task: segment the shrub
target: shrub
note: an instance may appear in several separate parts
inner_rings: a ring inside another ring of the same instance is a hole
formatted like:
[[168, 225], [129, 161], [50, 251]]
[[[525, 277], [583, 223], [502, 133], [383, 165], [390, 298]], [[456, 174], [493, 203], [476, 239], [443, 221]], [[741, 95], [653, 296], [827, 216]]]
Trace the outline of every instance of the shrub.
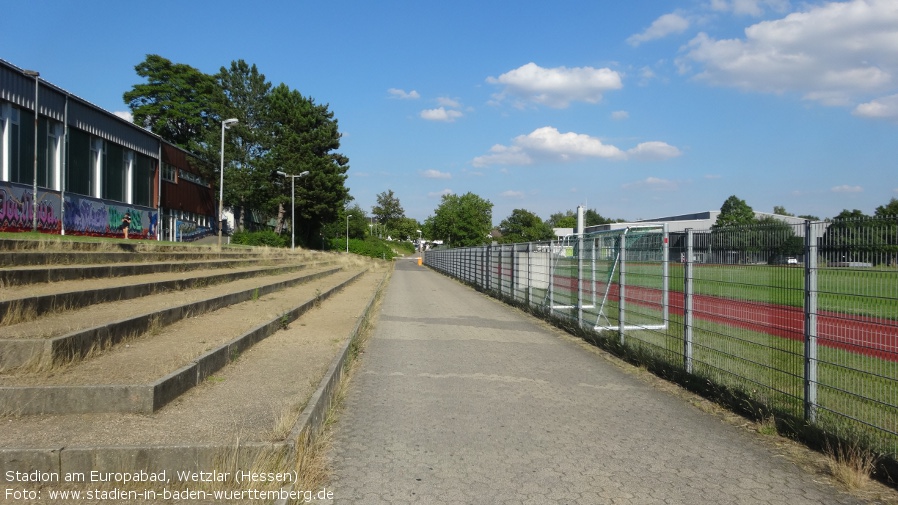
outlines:
[[289, 239], [270, 230], [264, 230], [255, 232], [241, 231], [235, 232], [232, 236], [231, 242], [235, 244], [254, 246], [283, 247], [287, 247]]
[[[364, 239], [349, 239], [349, 250], [351, 253], [381, 259], [393, 259], [396, 255], [393, 250], [383, 241], [374, 237], [368, 237]], [[332, 238], [329, 245], [331, 250], [345, 251], [346, 247], [346, 238]]]

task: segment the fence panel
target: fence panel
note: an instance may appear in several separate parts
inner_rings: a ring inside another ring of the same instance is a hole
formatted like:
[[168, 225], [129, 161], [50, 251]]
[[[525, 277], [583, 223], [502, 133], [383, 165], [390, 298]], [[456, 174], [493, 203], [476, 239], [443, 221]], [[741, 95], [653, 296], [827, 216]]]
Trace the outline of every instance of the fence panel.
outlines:
[[752, 403], [814, 424], [827, 431], [860, 439], [867, 447], [895, 460], [898, 449], [898, 218], [807, 223], [799, 226], [770, 220], [749, 226], [669, 233], [661, 226], [637, 227], [569, 237], [548, 242], [426, 251], [425, 264], [450, 275], [459, 256], [465, 258], [467, 275], [458, 278], [504, 298], [525, 304], [641, 350], [655, 358], [724, 387]]

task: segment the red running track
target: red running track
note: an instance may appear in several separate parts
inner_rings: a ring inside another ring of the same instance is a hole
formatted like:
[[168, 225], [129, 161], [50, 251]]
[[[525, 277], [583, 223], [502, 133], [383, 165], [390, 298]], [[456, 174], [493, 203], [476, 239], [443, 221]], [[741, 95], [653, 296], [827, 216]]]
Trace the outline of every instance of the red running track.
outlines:
[[[799, 341], [804, 340], [804, 313], [802, 308], [768, 303], [739, 300], [696, 294], [693, 298], [693, 316], [698, 319]], [[888, 319], [817, 310], [817, 328], [818, 344], [891, 361], [898, 361], [898, 321]], [[626, 298], [628, 303], [658, 307], [661, 303], [661, 290], [627, 285]], [[684, 293], [671, 291], [669, 295], [670, 313], [682, 316], [684, 312]], [[573, 292], [577, 291], [577, 279], [572, 277], [554, 277], [554, 288]], [[610, 300], [618, 301], [618, 286], [613, 284], [608, 296]], [[604, 294], [605, 284], [596, 283], [597, 298]]]

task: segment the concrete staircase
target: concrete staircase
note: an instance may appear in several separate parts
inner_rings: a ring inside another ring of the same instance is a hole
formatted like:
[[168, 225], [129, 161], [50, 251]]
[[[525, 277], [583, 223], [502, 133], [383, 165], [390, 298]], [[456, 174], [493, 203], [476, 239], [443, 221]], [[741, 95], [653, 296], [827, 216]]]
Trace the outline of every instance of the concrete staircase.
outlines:
[[37, 471], [55, 475], [103, 471], [110, 472], [209, 471], [225, 464], [245, 467], [286, 465], [322, 417], [349, 346], [388, 278], [389, 264], [337, 254], [207, 246], [185, 246], [130, 242], [84, 242], [0, 240], [0, 427], [0, 467], [5, 471]]

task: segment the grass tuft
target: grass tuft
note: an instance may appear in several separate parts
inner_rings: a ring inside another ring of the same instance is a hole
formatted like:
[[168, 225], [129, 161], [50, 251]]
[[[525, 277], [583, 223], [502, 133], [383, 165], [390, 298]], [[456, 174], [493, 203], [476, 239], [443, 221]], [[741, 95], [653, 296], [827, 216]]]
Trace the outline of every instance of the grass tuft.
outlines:
[[0, 321], [0, 326], [8, 326], [37, 319], [37, 312], [34, 305], [25, 303], [21, 300], [13, 300], [8, 305], [5, 313]]
[[863, 489], [870, 481], [878, 459], [872, 452], [861, 447], [856, 443], [849, 443], [837, 442], [835, 447], [827, 441], [824, 453], [829, 457], [828, 465], [830, 473], [835, 480], [850, 490]]

